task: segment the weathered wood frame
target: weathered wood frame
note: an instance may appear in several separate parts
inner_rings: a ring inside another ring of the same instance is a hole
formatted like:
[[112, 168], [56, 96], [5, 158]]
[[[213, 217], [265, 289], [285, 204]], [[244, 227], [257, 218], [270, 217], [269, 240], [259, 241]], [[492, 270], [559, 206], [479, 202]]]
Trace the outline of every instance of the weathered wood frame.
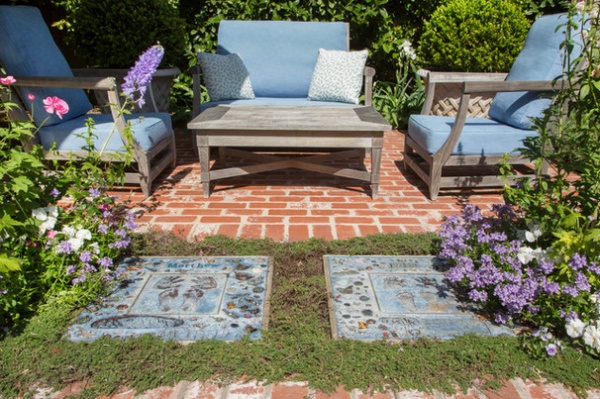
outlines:
[[[440, 149], [434, 154], [429, 153], [411, 138], [407, 135], [405, 140], [404, 163], [406, 169], [414, 171], [428, 186], [430, 199], [435, 201], [441, 188], [488, 187], [499, 187], [504, 183], [497, 174], [496, 166], [506, 154], [478, 155], [451, 155], [459, 139], [468, 114], [470, 96], [485, 93], [530, 91], [543, 92], [549, 92], [558, 90], [563, 87], [564, 81], [516, 81], [482, 80], [482, 74], [458, 74], [442, 73], [435, 76], [429, 76], [430, 89], [434, 92], [436, 83], [447, 82], [461, 82], [462, 86], [459, 109], [453, 126], [447, 139]], [[537, 176], [538, 171], [531, 167], [531, 160], [518, 156], [509, 156], [508, 163], [522, 170], [523, 175], [533, 177]], [[429, 114], [427, 107], [431, 107], [432, 101], [427, 98], [421, 114]]]
[[[210, 182], [218, 179], [288, 168], [294, 168], [366, 181], [371, 184], [371, 195], [373, 199], [377, 198], [379, 189], [381, 157], [384, 131], [392, 128], [372, 107], [363, 106], [351, 107], [328, 107], [228, 106], [216, 106], [205, 111], [191, 121], [187, 126], [194, 133], [199, 156], [204, 198], [210, 197]], [[229, 167], [215, 170], [210, 169], [210, 147], [218, 147], [220, 158], [224, 160], [227, 155], [256, 161], [260, 164]], [[361, 161], [366, 150], [371, 154], [371, 171], [322, 164], [333, 160], [358, 157]], [[325, 154], [309, 155], [301, 153], [294, 157], [257, 153], [252, 151], [257, 148], [266, 148], [272, 150], [291, 149], [295, 152], [318, 149], [324, 150]], [[224, 115], [231, 116], [229, 120], [224, 119]]]
[[[176, 152], [174, 134], [172, 130], [169, 136], [158, 143], [149, 151], [142, 149], [137, 142], [133, 139], [133, 155], [138, 168], [138, 172], [126, 172], [124, 183], [131, 184], [139, 184], [145, 196], [150, 196], [153, 182], [160, 173], [168, 166], [176, 167]], [[115, 124], [116, 130], [123, 140], [127, 142], [123, 132], [127, 123], [120, 109], [120, 103], [115, 79], [111, 77], [102, 78], [80, 77], [15, 77], [16, 81], [12, 86], [37, 87], [51, 87], [96, 90], [102, 90], [107, 92], [109, 100], [111, 113]], [[66, 160], [85, 157], [87, 151], [66, 151], [44, 150], [44, 157], [48, 160]], [[120, 160], [123, 153], [106, 151], [102, 156], [102, 160], [113, 162]], [[15, 110], [12, 116], [24, 120], [28, 118], [21, 105], [20, 110]], [[27, 144], [29, 148], [33, 145], [39, 143], [39, 138], [34, 136], [33, 141]]]

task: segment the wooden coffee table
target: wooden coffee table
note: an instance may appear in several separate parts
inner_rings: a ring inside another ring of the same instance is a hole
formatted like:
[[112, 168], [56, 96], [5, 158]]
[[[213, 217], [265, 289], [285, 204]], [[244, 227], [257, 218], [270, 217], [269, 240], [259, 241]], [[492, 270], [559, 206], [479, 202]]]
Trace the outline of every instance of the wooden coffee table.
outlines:
[[[188, 123], [187, 127], [195, 136], [201, 170], [201, 179], [204, 195], [207, 199], [210, 194], [210, 182], [218, 179], [287, 168], [294, 168], [356, 179], [370, 182], [372, 198], [376, 198], [378, 194], [380, 175], [380, 165], [384, 131], [392, 129], [390, 125], [373, 107], [367, 106], [234, 106], [220, 105], [204, 111]], [[257, 164], [238, 166], [211, 170], [209, 165], [210, 147], [220, 147], [220, 155], [228, 155], [247, 158], [260, 162]], [[323, 164], [330, 161], [364, 154], [367, 149], [371, 155], [371, 171]], [[257, 153], [251, 149], [266, 148], [271, 152], [286, 149], [286, 156]], [[314, 155], [306, 155], [306, 149], [321, 149], [327, 152]], [[303, 153], [297, 156], [288, 156], [289, 149]]]

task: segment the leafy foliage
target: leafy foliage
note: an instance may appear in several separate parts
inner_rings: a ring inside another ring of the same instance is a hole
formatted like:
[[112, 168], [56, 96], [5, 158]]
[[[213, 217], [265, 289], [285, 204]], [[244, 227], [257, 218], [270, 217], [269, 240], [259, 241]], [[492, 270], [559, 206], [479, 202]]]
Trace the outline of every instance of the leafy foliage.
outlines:
[[89, 66], [104, 68], [130, 68], [140, 54], [149, 47], [159, 42], [166, 50], [163, 62], [164, 67], [181, 66], [185, 63], [186, 39], [187, 32], [184, 20], [179, 15], [176, 7], [165, 0], [70, 0], [68, 4], [66, 20], [68, 25], [67, 36], [68, 42], [77, 48], [77, 55]]
[[521, 6], [521, 7], [530, 18], [534, 18], [543, 15], [569, 11], [568, 10], [568, 1], [560, 0], [511, 0], [515, 3]]
[[395, 129], [405, 128], [408, 124], [408, 120], [411, 114], [418, 113], [423, 103], [425, 95], [425, 88], [421, 78], [417, 73], [417, 68], [414, 62], [415, 56], [409, 43], [406, 43], [407, 52], [398, 58], [400, 66], [396, 73], [396, 77], [395, 82], [390, 82], [380, 81], [376, 82], [373, 93], [373, 105], [392, 126]]
[[425, 24], [425, 30], [419, 42], [418, 53], [426, 67], [433, 69], [451, 71], [486, 72], [499, 72], [508, 71], [514, 60], [522, 48], [524, 40], [530, 25], [521, 8], [511, 2], [502, 0], [452, 0], [437, 9]]

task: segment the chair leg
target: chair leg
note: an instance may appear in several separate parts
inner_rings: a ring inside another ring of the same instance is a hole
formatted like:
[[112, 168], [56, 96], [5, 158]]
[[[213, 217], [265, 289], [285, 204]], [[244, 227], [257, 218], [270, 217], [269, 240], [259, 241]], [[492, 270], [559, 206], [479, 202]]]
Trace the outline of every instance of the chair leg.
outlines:
[[173, 168], [175, 168], [177, 164], [177, 159], [176, 146], [174, 134], [171, 141], [171, 142], [168, 147], [170, 152], [172, 153], [172, 157], [171, 166]]
[[144, 152], [138, 149], [137, 152], [134, 148], [135, 156], [136, 160], [138, 164], [139, 180], [142, 191], [147, 199], [150, 195], [152, 186], [151, 173], [152, 167], [151, 169], [150, 161]]
[[430, 166], [429, 182], [429, 194], [431, 200], [434, 201], [436, 200], [440, 190], [443, 165], [438, 161], [434, 160]]

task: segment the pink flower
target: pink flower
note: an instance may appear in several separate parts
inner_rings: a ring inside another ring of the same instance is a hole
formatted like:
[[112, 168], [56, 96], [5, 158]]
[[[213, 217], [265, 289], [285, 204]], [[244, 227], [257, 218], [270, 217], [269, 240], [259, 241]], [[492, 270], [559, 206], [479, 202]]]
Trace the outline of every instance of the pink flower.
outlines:
[[56, 236], [57, 232], [53, 230], [51, 230], [47, 232], [47, 236], [52, 239], [53, 238]]
[[63, 115], [69, 111], [69, 107], [67, 103], [63, 100], [55, 96], [45, 98], [43, 101], [44, 107], [46, 111], [51, 114], [55, 113], [61, 120]]
[[34, 101], [35, 99], [35, 95], [34, 95], [30, 93], [28, 94], [28, 98], [30, 101]]
[[12, 84], [16, 82], [16, 80], [13, 76], [9, 75], [2, 78], [0, 78], [0, 83], [4, 85], [8, 85]]

